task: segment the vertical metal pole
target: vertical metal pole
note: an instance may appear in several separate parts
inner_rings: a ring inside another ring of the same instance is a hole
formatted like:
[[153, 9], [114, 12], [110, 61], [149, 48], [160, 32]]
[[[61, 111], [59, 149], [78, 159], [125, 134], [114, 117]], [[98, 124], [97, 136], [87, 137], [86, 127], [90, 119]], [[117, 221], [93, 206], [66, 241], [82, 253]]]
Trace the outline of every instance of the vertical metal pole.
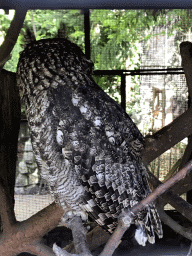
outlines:
[[85, 54], [88, 60], [89, 58], [90, 60], [90, 10], [88, 9], [84, 9], [84, 25], [85, 41]]
[[123, 73], [121, 76], [121, 106], [126, 112], [126, 82], [125, 77], [126, 77]]

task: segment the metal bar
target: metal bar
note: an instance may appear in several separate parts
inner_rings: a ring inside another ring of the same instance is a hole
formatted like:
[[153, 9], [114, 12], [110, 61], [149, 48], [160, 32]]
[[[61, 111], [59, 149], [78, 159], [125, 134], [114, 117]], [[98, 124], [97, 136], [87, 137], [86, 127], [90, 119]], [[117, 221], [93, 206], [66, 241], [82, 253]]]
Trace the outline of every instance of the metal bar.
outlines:
[[90, 13], [89, 9], [84, 9], [84, 25], [85, 41], [85, 54], [88, 60], [89, 58], [90, 60], [90, 50], [91, 52], [90, 47]]
[[40, 0], [42, 1], [36, 0], [0, 0], [0, 9], [15, 9], [19, 7], [24, 7], [28, 9], [82, 9], [86, 8], [93, 9], [174, 9], [176, 8], [183, 9], [187, 8], [192, 9], [192, 1], [190, 0], [174, 1], [176, 0], [139, 0], [135, 1], [129, 0], [117, 0], [119, 1], [109, 0], [81, 0], [82, 1], [76, 0], [71, 1], [67, 0]]
[[121, 106], [125, 111], [126, 109], [126, 85], [125, 76], [123, 73], [121, 76]]
[[169, 72], [174, 72], [172, 73], [177, 72], [183, 72], [183, 68], [168, 68], [164, 69], [166, 68], [161, 69], [157, 68], [152, 68], [154, 69], [145, 69], [129, 70], [95, 70], [94, 72], [95, 74], [99, 72], [102, 73], [102, 72], [104, 73], [109, 72], [107, 73], [111, 74], [109, 73], [114, 74], [114, 72], [117, 74], [121, 74], [125, 72], [126, 73], [142, 73], [155, 71], [156, 72], [160, 72], [165, 71], [166, 73]]
[[151, 72], [147, 73], [143, 72], [145, 73], [140, 72], [142, 73], [138, 72], [132, 72], [134, 73], [126, 74], [124, 75], [132, 75], [130, 76], [139, 75], [161, 75], [176, 74], [186, 74], [183, 72]]
[[93, 74], [96, 75], [117, 75], [121, 76], [124, 72], [120, 70], [97, 70], [93, 71]]
[[144, 72], [141, 70], [134, 71], [126, 70], [96, 70], [92, 73], [95, 75], [111, 75], [115, 76], [116, 75], [121, 76], [123, 74], [127, 75], [125, 76], [132, 75], [130, 76], [139, 75], [163, 75], [174, 74], [172, 75], [177, 74], [184, 74], [184, 72], [183, 71], [177, 72], [178, 71], [172, 72], [173, 71], [161, 72]]

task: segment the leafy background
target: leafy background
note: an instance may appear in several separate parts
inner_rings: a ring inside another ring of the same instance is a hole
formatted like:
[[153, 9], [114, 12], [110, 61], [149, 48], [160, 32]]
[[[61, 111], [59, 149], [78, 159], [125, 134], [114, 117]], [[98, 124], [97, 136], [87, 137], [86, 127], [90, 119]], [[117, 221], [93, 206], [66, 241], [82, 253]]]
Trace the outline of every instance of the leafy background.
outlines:
[[[168, 24], [169, 28], [168, 34], [172, 34], [175, 30], [178, 34], [184, 34], [191, 30], [191, 10], [90, 10], [90, 28], [91, 58], [94, 63], [94, 70], [101, 70], [138, 69], [141, 63], [140, 56], [141, 49], [139, 44], [144, 41], [147, 43], [154, 34], [154, 27], [158, 26], [162, 27]], [[35, 10], [28, 11], [20, 35], [12, 52], [12, 58], [6, 64], [4, 68], [15, 73], [19, 57], [19, 53], [25, 48], [25, 32], [27, 27], [33, 30], [37, 40], [57, 37], [59, 28], [63, 36], [80, 46], [83, 51], [85, 47], [84, 40], [84, 18], [82, 10]], [[116, 76], [94, 76], [95, 81], [113, 98], [120, 103], [120, 77]], [[139, 93], [140, 87], [138, 78], [132, 76], [129, 100], [127, 103], [126, 109], [129, 114], [141, 112]], [[14, 11], [10, 11], [9, 15], [6, 15], [3, 10], [0, 10], [0, 43], [5, 36], [13, 17]]]

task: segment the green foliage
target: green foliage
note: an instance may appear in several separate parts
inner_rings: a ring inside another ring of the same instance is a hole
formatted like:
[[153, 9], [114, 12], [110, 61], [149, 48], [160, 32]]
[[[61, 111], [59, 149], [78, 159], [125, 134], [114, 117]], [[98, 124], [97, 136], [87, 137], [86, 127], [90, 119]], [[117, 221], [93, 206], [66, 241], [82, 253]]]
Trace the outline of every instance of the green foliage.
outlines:
[[117, 102], [120, 103], [120, 77], [116, 76], [107, 75], [105, 76], [93, 76], [94, 79], [97, 84], [107, 93]]
[[[23, 50], [25, 45], [24, 38], [26, 28], [28, 27], [34, 31], [37, 40], [48, 38], [53, 38], [58, 36], [58, 30], [60, 26], [60, 23], [63, 19], [65, 22], [65, 28], [63, 32], [65, 37], [70, 39], [72, 41], [77, 44], [84, 50], [84, 44], [83, 21], [83, 16], [79, 10], [58, 10], [54, 11], [48, 10], [36, 10], [32, 11], [28, 11], [25, 19], [23, 27], [19, 36], [16, 44], [12, 52], [12, 58], [6, 64], [4, 68], [15, 73], [19, 57], [19, 53]], [[0, 37], [5, 37], [11, 22], [7, 15], [3, 14], [0, 14], [0, 21], [1, 19], [0, 28]]]
[[[91, 59], [93, 60], [95, 69], [109, 70], [120, 69], [134, 69], [140, 67], [140, 42], [149, 40], [154, 34], [154, 26], [163, 26], [168, 23], [170, 28], [168, 32], [170, 35], [176, 28], [179, 34], [186, 33], [191, 27], [191, 10], [103, 10], [99, 10], [90, 10], [91, 42]], [[83, 51], [85, 47], [84, 42], [84, 18], [81, 10], [35, 10], [28, 11], [20, 35], [12, 52], [12, 59], [6, 63], [5, 68], [15, 73], [19, 56], [19, 52], [23, 49], [25, 44], [24, 39], [25, 31], [26, 27], [30, 27], [34, 31], [37, 40], [45, 38], [52, 38], [57, 37], [61, 22], [65, 23], [64, 24], [61, 31], [62, 35], [80, 46]], [[116, 76], [95, 76], [95, 81], [112, 97], [119, 102], [120, 98], [120, 77]], [[127, 110], [130, 114], [134, 112], [141, 113], [139, 90], [140, 86], [139, 81], [139, 77], [131, 79], [132, 86], [130, 89], [130, 99], [127, 105]], [[11, 20], [9, 16], [4, 14], [0, 14], [0, 39], [5, 36], [10, 25]]]
[[140, 91], [140, 87], [139, 78], [138, 76], [136, 77], [131, 77], [131, 82], [132, 86], [130, 87], [129, 96], [129, 102], [127, 102], [126, 110], [129, 115], [132, 115], [133, 111], [133, 108], [135, 113], [140, 113], [141, 111], [140, 98], [141, 100]]
[[[10, 71], [14, 72], [16, 71], [16, 67], [19, 57], [19, 53], [22, 49], [21, 44], [21, 37], [19, 37], [17, 43], [13, 49], [11, 55], [12, 56], [10, 60], [5, 64], [4, 68]], [[5, 37], [10, 25], [12, 17], [12, 15], [6, 15], [1, 13], [0, 16], [0, 42], [3, 42], [3, 40]]]
[[10, 21], [9, 17], [8, 16], [4, 14], [0, 14], [0, 25], [2, 34], [5, 36], [5, 34], [6, 34], [9, 27]]

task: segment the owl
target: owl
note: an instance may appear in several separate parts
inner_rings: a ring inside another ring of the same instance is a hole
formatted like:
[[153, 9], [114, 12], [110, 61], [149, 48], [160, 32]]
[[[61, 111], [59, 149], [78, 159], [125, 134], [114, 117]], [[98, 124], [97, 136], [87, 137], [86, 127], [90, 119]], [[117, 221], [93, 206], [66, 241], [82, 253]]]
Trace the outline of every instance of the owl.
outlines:
[[[148, 184], [146, 168], [142, 161], [141, 156], [144, 146], [144, 141], [143, 137], [134, 123], [126, 112], [97, 85], [92, 77], [93, 63], [89, 60], [78, 46], [66, 39], [57, 38], [35, 41], [27, 45], [25, 49], [20, 55], [17, 71], [17, 83], [20, 89], [20, 97], [24, 100], [34, 154], [42, 176], [46, 181], [55, 200], [65, 211], [65, 217], [80, 216], [84, 222], [89, 216], [109, 233], [113, 233], [118, 223], [118, 217], [124, 209], [129, 209], [146, 197], [151, 192]], [[155, 243], [155, 232], [160, 239], [162, 235], [162, 226], [154, 204], [148, 206], [133, 219], [136, 227], [135, 237], [139, 244], [145, 245], [147, 240], [151, 243]]]

